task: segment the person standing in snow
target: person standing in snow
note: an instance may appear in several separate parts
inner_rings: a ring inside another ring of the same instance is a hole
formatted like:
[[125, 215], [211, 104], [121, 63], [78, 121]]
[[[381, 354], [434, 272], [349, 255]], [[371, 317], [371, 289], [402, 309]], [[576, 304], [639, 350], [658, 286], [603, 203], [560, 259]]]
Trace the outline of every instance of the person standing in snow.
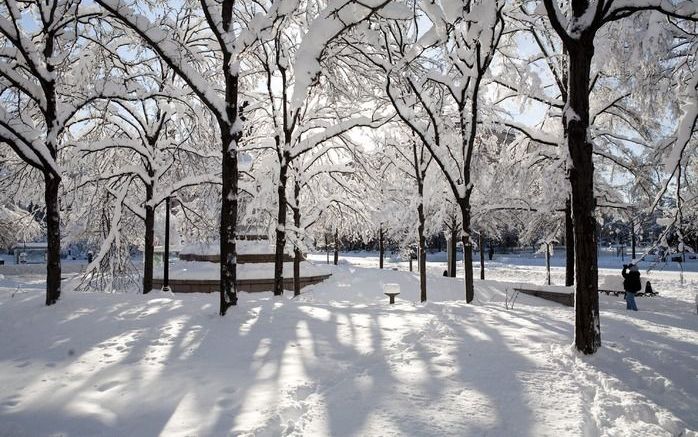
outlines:
[[642, 289], [639, 270], [636, 264], [635, 259], [634, 261], [627, 265], [623, 265], [622, 275], [624, 278], [623, 286], [625, 291], [626, 309], [638, 311], [635, 300], [635, 293]]

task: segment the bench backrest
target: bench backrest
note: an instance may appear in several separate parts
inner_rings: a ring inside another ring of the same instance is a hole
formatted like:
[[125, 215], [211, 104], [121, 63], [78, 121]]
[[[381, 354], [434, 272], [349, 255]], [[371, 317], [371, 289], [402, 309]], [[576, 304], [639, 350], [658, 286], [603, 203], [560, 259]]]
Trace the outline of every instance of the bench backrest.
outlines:
[[[620, 273], [617, 275], [607, 275], [599, 278], [599, 289], [606, 290], [624, 291], [623, 283], [624, 279]], [[642, 287], [641, 292], [645, 290], [647, 279], [641, 275], [641, 283]]]

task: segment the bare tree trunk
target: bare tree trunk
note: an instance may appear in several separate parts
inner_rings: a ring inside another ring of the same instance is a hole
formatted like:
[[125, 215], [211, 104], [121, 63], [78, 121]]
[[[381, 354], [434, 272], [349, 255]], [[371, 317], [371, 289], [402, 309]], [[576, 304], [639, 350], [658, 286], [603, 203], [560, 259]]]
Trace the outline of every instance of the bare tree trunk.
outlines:
[[164, 262], [163, 283], [163, 291], [171, 292], [169, 284], [169, 278], [170, 238], [170, 221], [171, 201], [171, 197], [168, 196], [165, 200], [166, 204], [165, 227], [165, 232], [164, 253], [163, 258]]
[[462, 238], [464, 257], [464, 280], [466, 303], [471, 303], [474, 298], [474, 282], [473, 273], [472, 244], [470, 240], [470, 220], [469, 199], [462, 199], [460, 203], [462, 215]]
[[327, 232], [324, 233], [324, 234], [326, 253], [326, 263], [329, 264], [330, 264], [330, 252], [328, 236]]
[[[60, 176], [52, 173], [49, 168], [44, 170], [47, 242], [47, 262], [46, 305], [54, 305], [61, 296], [61, 271], [60, 248], [61, 242], [59, 192], [61, 180]], [[55, 80], [46, 81], [41, 79], [41, 85], [46, 97], [46, 108], [45, 117], [47, 133], [51, 133], [57, 119], [56, 94]], [[54, 35], [47, 37], [43, 52], [45, 60], [53, 58], [54, 42]], [[58, 159], [56, 139], [50, 135], [46, 145], [54, 161]], [[46, 67], [49, 73], [53, 74], [55, 69], [54, 65], [47, 63]]]
[[277, 189], [278, 211], [277, 219], [275, 257], [274, 276], [274, 287], [273, 292], [275, 296], [283, 295], [283, 276], [284, 254], [286, 239], [286, 218], [287, 212], [286, 191], [288, 166], [287, 163], [288, 156], [284, 153], [280, 158], [279, 181]]
[[223, 153], [222, 164], [222, 194], [220, 233], [220, 252], [221, 274], [220, 299], [220, 316], [224, 315], [229, 307], [237, 304], [237, 285], [236, 281], [237, 265], [236, 253], [237, 223], [237, 214], [238, 202], [237, 198], [238, 188], [238, 176], [237, 151], [230, 151], [231, 144], [237, 141], [225, 130], [222, 134]]
[[546, 243], [546, 252], [545, 256], [546, 266], [546, 279], [547, 285], [551, 285], [551, 281], [550, 260], [550, 243]]
[[586, 354], [595, 353], [601, 344], [599, 311], [596, 221], [594, 217], [595, 204], [593, 180], [594, 172], [592, 157], [592, 145], [588, 142], [590, 66], [594, 52], [593, 35], [580, 38], [576, 42], [568, 44], [569, 58], [569, 108], [562, 120], [568, 127], [567, 144], [572, 163], [569, 173], [572, 192], [572, 215], [574, 224], [575, 246], [576, 285], [575, 306], [575, 340], [576, 348]]
[[632, 259], [636, 259], [636, 240], [635, 225], [633, 220], [631, 220], [631, 251]]
[[[241, 116], [238, 104], [238, 75], [231, 67], [233, 60], [232, 53], [222, 44], [223, 58], [223, 75], [225, 84], [226, 120], [219, 119], [218, 123], [221, 131], [222, 143], [222, 193], [220, 231], [220, 257], [221, 269], [220, 312], [221, 316], [225, 315], [228, 307], [237, 305], [237, 250], [236, 246], [238, 209], [238, 152], [239, 142], [242, 136], [241, 125], [237, 120]], [[230, 32], [233, 28], [233, 11], [234, 1], [224, 0], [221, 5], [221, 13], [223, 32]]]
[[571, 199], [568, 197], [565, 208], [565, 238], [566, 260], [566, 268], [565, 285], [570, 286], [574, 285], [574, 267], [575, 263], [574, 236], [574, 230], [571, 207]]
[[144, 249], [144, 260], [143, 283], [143, 293], [146, 294], [152, 290], [153, 286], [154, 256], [154, 231], [155, 211], [153, 206], [150, 202], [153, 197], [153, 186], [147, 183], [146, 188], [145, 215], [145, 219], [144, 224], [145, 228]]
[[451, 237], [449, 241], [450, 253], [452, 254], [449, 260], [448, 272], [450, 277], [456, 277], [457, 259], [457, 248], [458, 234], [456, 229], [456, 225], [457, 224], [453, 223], [453, 227], [451, 229]]
[[382, 225], [380, 226], [379, 235], [379, 268], [383, 270], [384, 264], [384, 234]]
[[299, 296], [301, 292], [300, 293], [301, 288], [300, 283], [300, 263], [302, 260], [302, 253], [298, 247], [294, 247], [293, 273], [293, 278], [294, 296]]
[[45, 182], [46, 223], [47, 233], [47, 262], [46, 305], [50, 305], [55, 304], [60, 297], [61, 289], [60, 231], [59, 190], [61, 180], [52, 173], [44, 172]]
[[418, 228], [419, 249], [418, 256], [420, 283], [420, 301], [424, 303], [427, 299], [426, 274], [426, 239], [424, 234], [426, 218], [424, 212], [424, 206], [421, 200], [423, 195], [423, 186], [420, 179], [418, 188], [419, 190], [420, 201], [417, 208], [419, 221]]
[[480, 264], [480, 279], [485, 281], [484, 253], [484, 239], [482, 233], [483, 232], [480, 232], [479, 237], [478, 248], [479, 246]]
[[[302, 254], [297, 242], [294, 248], [293, 270], [294, 280], [293, 284], [294, 288], [294, 296], [299, 296], [301, 288], [300, 285], [300, 263], [302, 259]], [[301, 226], [300, 197], [300, 192], [301, 188], [297, 176], [294, 179], [294, 202], [293, 215], [294, 225], [296, 232], [300, 232]], [[298, 235], [298, 239], [300, 239], [301, 235]]]
[[466, 303], [471, 303], [474, 297], [474, 282], [472, 266], [472, 244], [468, 236], [464, 233], [462, 239], [464, 254], [464, 265], [465, 273], [464, 275]]
[[338, 265], [339, 247], [339, 245], [338, 230], [335, 230], [334, 237], [334, 265]]

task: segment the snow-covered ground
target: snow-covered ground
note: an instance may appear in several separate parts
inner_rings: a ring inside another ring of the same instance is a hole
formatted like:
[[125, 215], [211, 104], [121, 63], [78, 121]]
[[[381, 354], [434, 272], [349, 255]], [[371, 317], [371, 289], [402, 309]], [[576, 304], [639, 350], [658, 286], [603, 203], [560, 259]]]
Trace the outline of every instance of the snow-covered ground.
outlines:
[[[622, 298], [601, 296], [603, 348], [590, 358], [572, 351], [573, 309], [525, 295], [517, 296], [512, 310], [504, 305], [517, 283], [541, 284], [546, 276], [542, 266], [488, 262], [487, 281], [477, 281], [475, 305], [464, 304], [462, 279], [443, 278], [443, 262], [429, 263], [429, 303], [418, 304], [418, 276], [403, 270], [376, 270], [376, 256], [365, 254], [343, 258], [328, 281], [305, 290], [301, 298], [274, 298], [269, 294], [245, 294], [225, 318], [217, 315], [217, 295], [111, 294], [66, 292], [56, 307], [43, 307], [42, 280], [36, 276], [8, 276], [0, 280], [0, 435], [16, 436], [55, 435], [78, 436], [111, 435], [339, 435], [457, 435], [698, 435], [698, 318], [695, 301], [698, 273], [685, 273], [682, 286], [678, 272], [657, 270], [649, 273], [659, 297], [638, 299], [639, 312], [626, 313]], [[395, 305], [388, 305], [383, 286], [397, 283], [401, 291]], [[560, 284], [564, 270], [554, 267], [552, 281]], [[618, 275], [618, 270], [603, 269], [601, 275]], [[310, 258], [324, 261], [324, 253]]]

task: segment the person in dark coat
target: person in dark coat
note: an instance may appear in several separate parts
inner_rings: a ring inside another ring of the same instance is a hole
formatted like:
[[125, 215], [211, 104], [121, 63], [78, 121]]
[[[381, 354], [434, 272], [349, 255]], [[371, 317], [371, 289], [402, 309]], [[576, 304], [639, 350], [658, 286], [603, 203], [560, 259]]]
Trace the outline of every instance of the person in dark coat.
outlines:
[[633, 259], [633, 263], [627, 265], [623, 265], [622, 275], [624, 278], [624, 285], [626, 305], [626, 310], [638, 311], [635, 300], [635, 294], [642, 289], [639, 270]]

